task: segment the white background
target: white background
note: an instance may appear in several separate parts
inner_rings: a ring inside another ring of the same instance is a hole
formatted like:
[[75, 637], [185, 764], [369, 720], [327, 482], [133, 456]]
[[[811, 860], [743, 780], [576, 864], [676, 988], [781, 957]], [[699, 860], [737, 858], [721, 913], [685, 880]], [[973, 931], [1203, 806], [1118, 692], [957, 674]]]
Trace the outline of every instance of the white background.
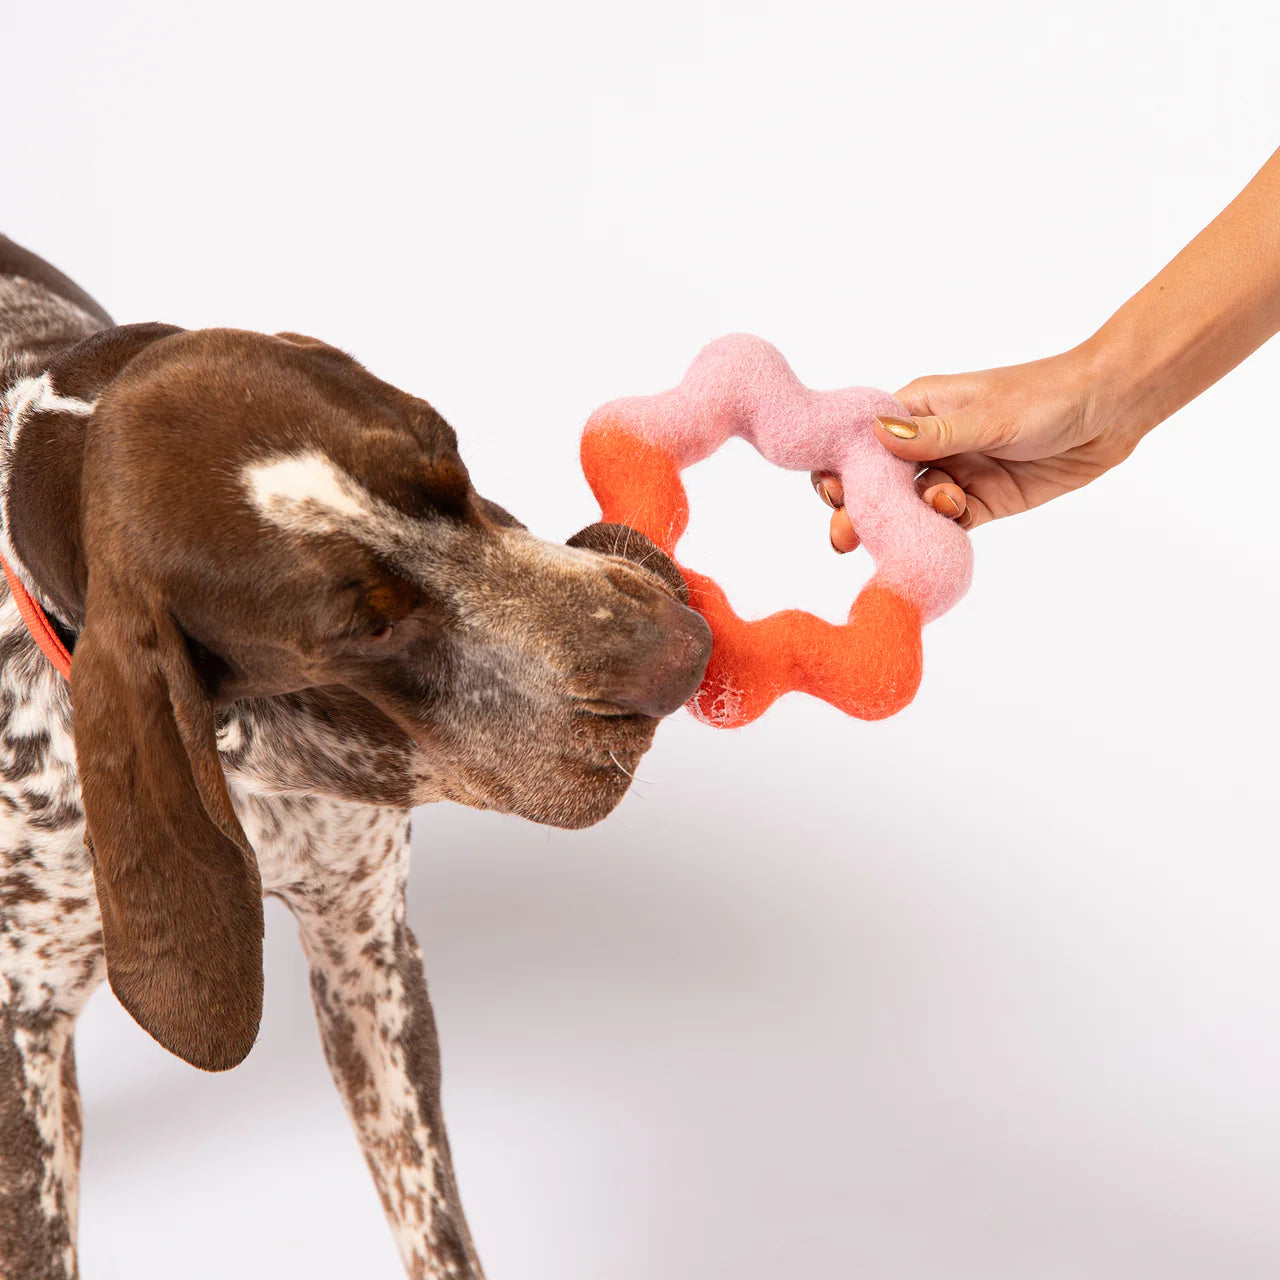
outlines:
[[[885, 1280], [1251, 1280], [1280, 1275], [1280, 866], [1274, 803], [1279, 698], [1273, 441], [1279, 348], [1265, 350], [1148, 440], [1129, 463], [1084, 492], [979, 534], [973, 593], [927, 633], [925, 683], [913, 706], [891, 722], [867, 726], [795, 696], [739, 733], [717, 733], [677, 714], [640, 769], [645, 783], [603, 827], [572, 835], [448, 807], [419, 813], [410, 915], [424, 945], [445, 1049], [446, 1108], [465, 1201], [491, 1280], [621, 1280], [867, 1276]], [[1280, 16], [1264, 3], [1006, 2], [347, 5], [92, 3], [5, 5], [3, 229], [70, 272], [119, 317], [319, 333], [434, 403], [457, 427], [478, 486], [548, 537], [564, 538], [596, 514], [576, 465], [576, 432], [597, 402], [672, 385], [703, 341], [735, 329], [770, 337], [811, 385], [901, 384], [918, 374], [1032, 359], [1080, 341], [1220, 209], [1280, 142]], [[87, 1114], [81, 1235], [85, 1277], [397, 1276], [399, 1262], [319, 1050], [291, 920], [268, 912], [268, 1008], [260, 1046], [229, 1076], [203, 1078], [150, 1043], [102, 990], [84, 1017], [77, 1046]], [[865, 568], [827, 551], [824, 512], [801, 477], [772, 471], [741, 447], [691, 473], [695, 517], [682, 556], [721, 578], [744, 613], [797, 605], [841, 617]]]

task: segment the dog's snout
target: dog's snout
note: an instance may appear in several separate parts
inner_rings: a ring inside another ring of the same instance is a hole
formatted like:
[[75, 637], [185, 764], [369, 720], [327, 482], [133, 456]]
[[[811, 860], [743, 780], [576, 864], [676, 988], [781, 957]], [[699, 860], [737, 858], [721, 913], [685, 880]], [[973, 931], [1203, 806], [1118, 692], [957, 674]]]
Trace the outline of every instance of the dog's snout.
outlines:
[[669, 597], [659, 597], [651, 616], [633, 628], [624, 652], [619, 653], [606, 676], [603, 697], [626, 712], [655, 717], [666, 716], [684, 704], [698, 689], [710, 657], [712, 640], [709, 626], [699, 614]]

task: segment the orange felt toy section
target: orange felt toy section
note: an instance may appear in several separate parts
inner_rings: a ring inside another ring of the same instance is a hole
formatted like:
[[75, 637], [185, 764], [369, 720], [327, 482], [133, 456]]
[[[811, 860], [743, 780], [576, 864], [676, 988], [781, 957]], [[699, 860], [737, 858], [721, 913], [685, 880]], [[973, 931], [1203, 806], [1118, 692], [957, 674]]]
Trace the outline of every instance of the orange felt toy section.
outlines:
[[[802, 610], [785, 610], [752, 622], [739, 617], [715, 580], [679, 565], [690, 591], [690, 605], [706, 619], [713, 633], [713, 652], [702, 684], [688, 705], [695, 716], [716, 727], [740, 727], [759, 717], [780, 695], [797, 690], [825, 700], [848, 714], [865, 720], [882, 719], [906, 707], [919, 687], [922, 671], [921, 616], [916, 606], [883, 586], [869, 585], [859, 594], [844, 625], [835, 625]], [[671, 557], [689, 519], [688, 497], [675, 460], [663, 449], [643, 439], [614, 418], [591, 424], [581, 441], [581, 466], [607, 522], [626, 524], [642, 532]]]

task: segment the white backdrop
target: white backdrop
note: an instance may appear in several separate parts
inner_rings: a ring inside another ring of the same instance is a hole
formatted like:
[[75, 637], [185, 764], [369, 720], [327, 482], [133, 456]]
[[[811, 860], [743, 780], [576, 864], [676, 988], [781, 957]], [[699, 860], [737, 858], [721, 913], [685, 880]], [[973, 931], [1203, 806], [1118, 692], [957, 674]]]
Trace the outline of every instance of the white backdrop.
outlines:
[[[1270, 1280], [1280, 1272], [1280, 866], [1275, 832], [1277, 539], [1270, 479], [1280, 345], [1264, 351], [1150, 438], [1120, 471], [1040, 512], [979, 531], [974, 592], [926, 635], [926, 679], [916, 703], [890, 723], [866, 726], [796, 696], [747, 729], [718, 735], [679, 713], [660, 733], [638, 789], [602, 827], [573, 835], [443, 806], [418, 814], [411, 917], [424, 945], [445, 1051], [446, 1108], [465, 1202], [491, 1280], [623, 1280], [867, 1276], [898, 1280]], [[1078, 342], [1218, 211], [1280, 142], [1279, 11], [1262, 0], [1017, 2], [520, 4], [90, 4], [6, 4], [3, 229], [70, 272], [121, 319], [313, 331], [430, 400], [455, 424], [479, 487], [547, 536], [564, 538], [596, 514], [576, 465], [577, 430], [597, 402], [672, 384], [703, 341], [735, 329], [770, 337], [811, 385], [901, 384], [916, 375], [1034, 358]], [[260, 1045], [237, 1072], [205, 1078], [163, 1053], [101, 992], [90, 1004], [77, 1042], [87, 1117], [81, 1231], [85, 1278], [399, 1275], [388, 1231], [319, 1051], [291, 920], [268, 910], [268, 1008]], [[797, 605], [840, 617], [865, 568], [826, 549], [826, 514], [802, 478], [771, 471], [741, 447], [695, 470], [687, 562], [716, 573], [745, 612]]]

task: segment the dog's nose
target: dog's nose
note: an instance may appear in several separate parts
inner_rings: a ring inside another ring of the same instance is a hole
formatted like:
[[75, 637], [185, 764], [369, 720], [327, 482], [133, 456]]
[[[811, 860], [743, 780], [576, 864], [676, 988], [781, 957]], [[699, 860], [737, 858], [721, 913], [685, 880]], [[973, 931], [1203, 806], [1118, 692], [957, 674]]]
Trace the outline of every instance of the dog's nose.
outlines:
[[[675, 563], [645, 535], [625, 525], [595, 523], [570, 538], [567, 545], [604, 555], [616, 562], [604, 574], [609, 585], [618, 595], [592, 616], [602, 620], [605, 633], [600, 636], [598, 651], [605, 657], [601, 698], [628, 712], [660, 718], [676, 710], [696, 692], [711, 656], [711, 629], [701, 616], [688, 607], [688, 589]], [[626, 566], [615, 565], [618, 558], [632, 563]]]
[[654, 617], [647, 621], [629, 647], [625, 663], [618, 665], [607, 679], [606, 699], [626, 711], [652, 717], [663, 717], [678, 709], [693, 696], [702, 680], [711, 653], [712, 639], [709, 625], [699, 614], [672, 599], [666, 599]]

